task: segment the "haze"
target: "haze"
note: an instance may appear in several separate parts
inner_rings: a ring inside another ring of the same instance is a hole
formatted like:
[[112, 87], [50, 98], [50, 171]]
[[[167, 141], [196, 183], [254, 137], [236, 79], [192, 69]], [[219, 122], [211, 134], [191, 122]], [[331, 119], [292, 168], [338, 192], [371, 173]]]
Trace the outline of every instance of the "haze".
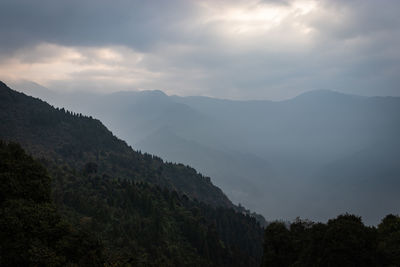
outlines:
[[279, 219], [290, 220], [300, 216], [316, 220], [325, 220], [347, 211], [362, 215], [367, 223], [374, 224], [387, 213], [399, 213], [400, 141], [400, 52], [400, 3], [394, 0], [306, 1], [299, 0], [201, 1], [127, 1], [85, 0], [57, 1], [1, 0], [0, 8], [0, 79], [16, 89], [41, 98], [56, 106], [60, 106], [98, 118], [117, 135], [135, 148], [161, 156], [166, 160], [189, 164], [212, 179], [233, 201], [262, 214], [269, 220]]

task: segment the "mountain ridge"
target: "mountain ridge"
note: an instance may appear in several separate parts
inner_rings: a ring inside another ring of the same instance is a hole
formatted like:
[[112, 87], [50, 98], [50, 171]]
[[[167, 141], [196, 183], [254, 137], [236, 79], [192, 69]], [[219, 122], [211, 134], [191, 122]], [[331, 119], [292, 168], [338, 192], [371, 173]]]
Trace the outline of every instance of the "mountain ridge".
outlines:
[[[217, 168], [213, 172], [213, 179], [222, 188], [231, 188], [225, 192], [233, 200], [268, 217], [290, 220], [299, 215], [315, 220], [325, 220], [332, 217], [338, 213], [347, 211], [365, 216], [368, 223], [374, 224], [385, 214], [379, 209], [375, 209], [375, 216], [370, 216], [356, 207], [346, 206], [346, 210], [338, 210], [340, 203], [335, 204], [327, 195], [320, 194], [325, 188], [323, 183], [328, 183], [327, 177], [344, 175], [335, 163], [348, 159], [351, 170], [344, 181], [358, 181], [362, 171], [355, 171], [360, 165], [356, 155], [365, 151], [374, 152], [368, 148], [372, 143], [385, 148], [385, 142], [396, 144], [400, 130], [400, 97], [366, 97], [326, 90], [303, 93], [296, 98], [283, 101], [245, 101], [223, 100], [206, 97], [189, 97], [163, 96], [162, 101], [147, 99], [146, 105], [139, 105], [134, 101], [115, 98], [114, 105], [107, 105], [106, 97], [96, 97], [97, 106], [82, 102], [77, 109], [102, 119], [104, 123], [132, 146], [140, 146], [141, 150], [163, 155], [166, 160], [181, 162], [194, 165], [201, 173], [207, 173], [206, 163], [212, 158]], [[165, 146], [152, 146], [162, 140], [168, 140], [168, 132], [163, 138], [161, 129], [167, 129], [182, 140], [172, 148]], [[239, 199], [233, 192], [242, 192], [246, 184], [254, 184], [263, 189], [263, 194], [256, 194], [250, 189]], [[234, 174], [240, 174], [243, 184], [231, 183], [232, 170], [240, 166], [241, 171]], [[377, 175], [369, 186], [383, 189], [384, 185]], [[190, 156], [176, 158], [176, 147], [183, 147], [189, 145], [183, 152]], [[389, 149], [381, 152], [383, 161], [390, 159], [391, 155]], [[330, 205], [326, 208], [315, 206], [322, 199]], [[302, 214], [298, 214], [291, 203], [295, 203], [301, 207]], [[376, 164], [380, 171], [374, 173], [383, 173], [385, 164]], [[198, 156], [206, 153], [205, 148], [213, 148], [207, 152], [211, 157]], [[247, 156], [238, 164], [238, 154]], [[60, 101], [61, 105], [68, 106], [68, 101]], [[349, 198], [358, 196], [344, 192]], [[384, 213], [397, 212], [396, 210], [388, 210]], [[360, 193], [360, 199], [366, 196]], [[336, 169], [327, 166], [337, 166]], [[263, 161], [252, 160], [259, 158]]]
[[[58, 110], [52, 110], [52, 107], [46, 103], [38, 99], [31, 99], [23, 94], [12, 91], [2, 81], [0, 84], [0, 95], [2, 115], [0, 118], [4, 122], [1, 127], [1, 137], [7, 140], [16, 141], [21, 143], [32, 153], [37, 156], [63, 157], [66, 152], [75, 148], [63, 145], [58, 139], [56, 132], [64, 131], [69, 128], [76, 123], [72, 113], [63, 109]], [[97, 163], [96, 158], [101, 157], [102, 151], [97, 151], [94, 144], [100, 144], [107, 147], [108, 151], [114, 151], [113, 154], [103, 156], [113, 159], [118, 152], [125, 153], [121, 160], [126, 161], [125, 157], [139, 164], [142, 159], [139, 153], [134, 151], [125, 142], [118, 139], [102, 125], [99, 120], [94, 120], [90, 117], [78, 116], [83, 120], [92, 125], [96, 131], [100, 130], [103, 134], [94, 140], [89, 130], [86, 133], [89, 138], [78, 133], [72, 133], [68, 138], [71, 140], [79, 140], [79, 138], [85, 138], [79, 142], [80, 152], [76, 156], [82, 159], [91, 160]], [[186, 183], [182, 178], [172, 177], [168, 172], [173, 171], [176, 166], [178, 171], [180, 165], [169, 164], [170, 168], [166, 170], [167, 179], [159, 177], [152, 181], [161, 185], [176, 189], [191, 196], [195, 196], [200, 200], [210, 204], [228, 207], [233, 207], [232, 204], [219, 188], [212, 185], [209, 178], [206, 179], [200, 175], [193, 169], [188, 169], [190, 175], [186, 178], [192, 180], [195, 185], [197, 180], [201, 183], [201, 187], [208, 188], [208, 192], [213, 192], [215, 199], [204, 197], [196, 193], [190, 191], [192, 186], [186, 185], [186, 190], [182, 187]], [[161, 166], [163, 162], [160, 158], [149, 155], [144, 155], [144, 157], [155, 165]], [[30, 120], [22, 125], [13, 125], [12, 120], [19, 120], [24, 116], [30, 116]], [[79, 169], [84, 167], [72, 157], [68, 156], [66, 160]], [[56, 119], [61, 113], [65, 113], [70, 125], [65, 122], [60, 122]], [[7, 109], [11, 109], [14, 117], [10, 119], [6, 113]], [[38, 122], [45, 129], [36, 127], [30, 128], [33, 124]], [[30, 105], [35, 104], [41, 106], [36, 109], [29, 110]], [[112, 175], [111, 167], [104, 166], [105, 171]], [[43, 113], [48, 113], [54, 116], [53, 118], [43, 117]], [[124, 178], [132, 178], [131, 175], [123, 175], [117, 174]], [[125, 167], [121, 162], [123, 169], [130, 173], [129, 167]], [[29, 111], [22, 114], [22, 107]], [[77, 125], [80, 127], [86, 127], [86, 125]], [[7, 104], [8, 101], [12, 103]], [[48, 136], [48, 138], [42, 138]], [[157, 172], [149, 170], [151, 172]]]
[[[205, 177], [189, 166], [165, 162], [158, 157], [145, 153], [135, 151], [123, 141], [117, 138], [98, 120], [62, 109], [56, 109], [43, 101], [12, 90], [3, 83], [0, 83], [0, 139], [10, 143], [10, 147], [18, 146], [12, 142], [19, 142], [26, 151], [47, 168], [52, 179], [52, 198], [63, 218], [75, 228], [98, 239], [100, 243], [97, 251], [102, 254], [95, 265], [142, 266], [259, 266], [262, 255], [262, 240], [263, 230], [259, 223], [265, 223], [265, 218], [240, 206], [235, 206], [218, 187], [214, 186], [209, 177]], [[84, 244], [77, 249], [85, 249], [91, 244]], [[24, 178], [30, 180], [29, 171]], [[17, 213], [25, 212], [18, 207]], [[14, 188], [23, 192], [24, 188]], [[10, 172], [1, 178], [10, 176]], [[23, 239], [13, 238], [18, 242]], [[33, 250], [32, 255], [38, 254]], [[28, 225], [29, 220], [24, 219]]]

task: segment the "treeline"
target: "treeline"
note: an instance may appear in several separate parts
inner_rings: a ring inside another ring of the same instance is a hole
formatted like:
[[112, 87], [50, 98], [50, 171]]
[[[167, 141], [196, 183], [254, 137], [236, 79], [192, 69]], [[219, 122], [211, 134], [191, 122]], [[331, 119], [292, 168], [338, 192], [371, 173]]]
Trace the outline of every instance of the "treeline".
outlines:
[[377, 227], [373, 227], [365, 226], [360, 217], [348, 214], [343, 214], [334, 219], [329, 220], [326, 224], [322, 223], [315, 223], [310, 221], [298, 219], [289, 226], [282, 222], [274, 222], [268, 225], [265, 231], [264, 243], [263, 266], [336, 266], [400, 266], [400, 217], [393, 215], [387, 215]]

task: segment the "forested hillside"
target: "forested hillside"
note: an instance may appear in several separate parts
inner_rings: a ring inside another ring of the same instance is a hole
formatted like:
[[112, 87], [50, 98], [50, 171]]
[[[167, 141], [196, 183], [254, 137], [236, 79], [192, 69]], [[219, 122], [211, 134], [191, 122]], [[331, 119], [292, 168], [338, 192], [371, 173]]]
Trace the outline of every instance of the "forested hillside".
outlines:
[[200, 202], [190, 200], [184, 195], [146, 183], [136, 183], [129, 180], [113, 178], [93, 172], [85, 172], [78, 174], [67, 168], [59, 168], [51, 170], [56, 178], [54, 194], [55, 201], [62, 212], [72, 223], [96, 234], [104, 244], [107, 261], [120, 265], [128, 263], [137, 266], [257, 266], [261, 257], [262, 231], [255, 219], [249, 216], [238, 213], [231, 209], [220, 207], [216, 208]]
[[221, 190], [213, 185], [209, 178], [197, 173], [193, 168], [179, 164], [164, 163], [161, 159], [155, 156], [135, 151], [124, 142], [117, 138], [98, 120], [78, 114], [74, 114], [63, 109], [56, 109], [41, 100], [30, 97], [12, 90], [0, 81], [0, 138], [18, 142], [36, 157], [43, 157], [55, 162], [62, 162], [76, 169], [82, 169], [85, 164], [91, 162], [96, 164], [100, 172], [111, 176], [154, 183], [160, 186], [179, 191], [199, 200], [214, 206], [233, 207], [230, 201]]
[[70, 264], [77, 264], [81, 266], [99, 266], [104, 262], [102, 245], [93, 234], [75, 228], [60, 216], [51, 198], [51, 179], [43, 166], [26, 154], [18, 144], [6, 144], [0, 141], [0, 253], [0, 266], [64, 266]]
[[[245, 209], [233, 206], [220, 189], [212, 185], [210, 179], [199, 174], [192, 168], [178, 164], [164, 163], [160, 158], [134, 151], [123, 142], [116, 138], [98, 121], [91, 118], [56, 109], [41, 101], [16, 92], [1, 84], [0, 93], [0, 126], [1, 138], [7, 141], [17, 141], [44, 165], [53, 179], [52, 184], [54, 205], [48, 196], [46, 202], [56, 206], [64, 221], [79, 233], [84, 233], [88, 242], [83, 240], [82, 247], [76, 246], [77, 251], [71, 259], [83, 266], [87, 261], [89, 266], [107, 264], [121, 266], [257, 266], [261, 263], [263, 230], [254, 217], [239, 211]], [[8, 237], [16, 242], [24, 242], [28, 248], [36, 243], [36, 233], [40, 237], [54, 240], [53, 232], [33, 232], [30, 239], [22, 241], [24, 237], [14, 236]], [[11, 258], [3, 265], [10, 265], [19, 252], [15, 246], [7, 247], [5, 243], [1, 248]], [[31, 181], [30, 172], [17, 167], [23, 181]], [[30, 189], [24, 184], [13, 185], [20, 196]], [[50, 180], [42, 166], [40, 175], [45, 183], [50, 184]], [[13, 168], [8, 168], [1, 177], [14, 177]], [[32, 221], [22, 217], [26, 229], [30, 229]], [[98, 252], [97, 261], [83, 258]], [[27, 255], [26, 262], [32, 263], [37, 254]], [[3, 222], [5, 229], [12, 228], [12, 220]], [[41, 219], [41, 223], [52, 226], [46, 217]], [[53, 265], [61, 265], [66, 262], [61, 254], [61, 260]], [[65, 252], [62, 248], [53, 255]], [[50, 187], [45, 190], [50, 195]], [[7, 158], [2, 155], [2, 162]], [[4, 214], [9, 212], [5, 207]], [[6, 200], [13, 197], [5, 196]], [[20, 232], [17, 228], [16, 235]]]

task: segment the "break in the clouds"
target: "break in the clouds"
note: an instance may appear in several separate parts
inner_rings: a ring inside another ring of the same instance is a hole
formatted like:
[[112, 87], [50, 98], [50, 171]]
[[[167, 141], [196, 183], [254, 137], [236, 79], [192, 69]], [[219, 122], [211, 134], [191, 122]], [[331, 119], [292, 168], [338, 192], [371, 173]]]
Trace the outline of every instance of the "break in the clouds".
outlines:
[[159, 89], [171, 94], [190, 95], [206, 95], [218, 97], [244, 99], [264, 98], [275, 99], [287, 98], [308, 90], [327, 89], [364, 95], [400, 95], [400, 51], [400, 3], [396, 0], [377, 1], [373, 0], [327, 1], [303, 0], [235, 0], [183, 1], [77, 0], [1, 0], [0, 5], [0, 79], [8, 81], [29, 80], [56, 90], [95, 90], [105, 92], [124, 90]]

